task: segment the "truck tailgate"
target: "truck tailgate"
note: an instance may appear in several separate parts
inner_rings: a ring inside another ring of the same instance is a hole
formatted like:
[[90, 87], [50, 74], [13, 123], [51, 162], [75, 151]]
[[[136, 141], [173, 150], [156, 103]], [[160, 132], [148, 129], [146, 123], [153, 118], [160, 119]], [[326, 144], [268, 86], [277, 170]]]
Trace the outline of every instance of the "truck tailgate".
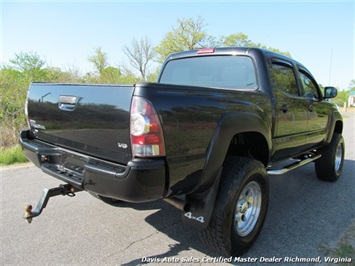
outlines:
[[38, 83], [33, 83], [29, 90], [27, 112], [31, 130], [37, 139], [65, 148], [82, 153], [111, 161], [126, 164], [131, 158], [131, 150], [129, 129], [130, 123], [130, 116], [129, 112], [134, 86], [130, 85], [125, 86], [121, 85], [89, 85]]

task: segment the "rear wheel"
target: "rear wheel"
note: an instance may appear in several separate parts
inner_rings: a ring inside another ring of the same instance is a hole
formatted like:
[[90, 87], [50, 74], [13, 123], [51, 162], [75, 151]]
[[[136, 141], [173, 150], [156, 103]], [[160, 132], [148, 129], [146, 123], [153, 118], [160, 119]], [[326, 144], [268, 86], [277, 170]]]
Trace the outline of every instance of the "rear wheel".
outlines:
[[203, 242], [216, 249], [225, 256], [240, 256], [250, 248], [257, 238], [260, 232], [266, 216], [269, 198], [268, 177], [264, 165], [260, 162], [249, 158], [241, 157], [228, 157], [225, 162], [217, 197], [210, 223], [207, 229], [200, 232]]
[[342, 172], [344, 161], [345, 148], [345, 144], [342, 135], [338, 133], [334, 133], [333, 137], [330, 143], [319, 151], [322, 157], [315, 161], [315, 167], [316, 173], [318, 178], [325, 181], [333, 182], [337, 181], [340, 176]]

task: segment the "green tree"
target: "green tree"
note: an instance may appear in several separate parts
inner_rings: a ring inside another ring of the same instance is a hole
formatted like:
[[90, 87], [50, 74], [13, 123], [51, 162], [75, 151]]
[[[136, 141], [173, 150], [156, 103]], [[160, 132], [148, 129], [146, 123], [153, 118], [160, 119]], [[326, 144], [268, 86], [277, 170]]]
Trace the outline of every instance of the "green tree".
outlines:
[[220, 39], [217, 43], [216, 47], [256, 47], [269, 50], [272, 51], [291, 57], [291, 54], [288, 52], [284, 52], [276, 48], [266, 46], [259, 43], [255, 43], [249, 39], [248, 35], [247, 35], [243, 33], [234, 33], [236, 34], [232, 34], [225, 36], [220, 37]]
[[128, 74], [122, 74], [122, 71], [118, 68], [113, 67], [109, 65], [108, 61], [108, 57], [106, 53], [100, 48], [96, 48], [93, 54], [88, 57], [89, 62], [93, 63], [96, 73], [92, 73], [90, 72], [86, 73], [84, 77], [82, 78], [83, 82], [88, 83], [114, 84], [120, 84], [135, 83], [140, 79], [133, 75], [130, 71]]
[[10, 69], [15, 70], [21, 73], [21, 77], [25, 82], [29, 83], [35, 81], [43, 81], [45, 80], [46, 72], [44, 71], [44, 67], [46, 64], [45, 60], [41, 59], [41, 58], [37, 53], [33, 52], [23, 53], [25, 52], [21, 52], [17, 54], [16, 53], [14, 59], [9, 60], [10, 64], [4, 67]]
[[150, 40], [146, 37], [141, 39], [138, 41], [135, 39], [132, 40], [130, 46], [125, 46], [123, 50], [125, 54], [129, 60], [130, 64], [135, 70], [139, 71], [142, 80], [146, 82], [148, 75], [148, 69], [149, 65], [155, 57], [156, 53], [153, 48], [153, 46]]
[[108, 67], [108, 59], [107, 54], [102, 51], [101, 47], [95, 49], [93, 54], [92, 55], [88, 57], [89, 62], [91, 62], [94, 66], [99, 75], [102, 76], [104, 69]]
[[351, 91], [355, 91], [355, 81], [354, 79], [350, 81], [349, 86], [347, 90], [339, 90], [338, 88], [338, 93], [336, 98], [332, 101], [335, 103], [339, 106], [342, 107], [344, 106], [344, 103], [348, 103], [349, 98], [350, 94]]
[[102, 83], [112, 84], [119, 83], [120, 81], [121, 75], [122, 77], [120, 69], [110, 66], [106, 68], [102, 71], [102, 74], [101, 79]]
[[347, 103], [349, 98], [350, 91], [349, 90], [347, 91], [342, 91], [338, 90], [338, 92], [337, 97], [332, 101], [335, 103], [339, 106], [342, 107], [344, 106], [344, 103]]
[[68, 83], [78, 83], [83, 82], [83, 79], [80, 75], [79, 69], [78, 69], [74, 67], [68, 67], [70, 68], [64, 71], [59, 68], [55, 67], [49, 67], [45, 69], [46, 75], [46, 81], [49, 82]]
[[290, 52], [284, 52], [276, 48], [266, 46], [259, 43], [255, 43], [249, 39], [247, 35], [241, 32], [219, 37], [219, 39], [213, 36], [207, 34], [206, 25], [203, 18], [199, 17], [196, 19], [191, 18], [182, 20], [180, 19], [177, 20], [177, 25], [172, 31], [168, 32], [160, 43], [155, 49], [158, 54], [157, 62], [162, 63], [169, 54], [186, 50], [191, 50], [206, 47], [257, 47], [270, 50], [291, 57]]
[[260, 48], [269, 50], [277, 53], [282, 54], [289, 57], [292, 57], [290, 53], [291, 52], [285, 51], [285, 52], [278, 49], [279, 48], [268, 47], [270, 46], [263, 45], [259, 43], [252, 46], [257, 47], [259, 47]]
[[47, 77], [47, 72], [45, 68], [46, 62], [36, 53], [30, 52], [26, 53], [22, 52], [15, 55], [14, 59], [9, 60], [9, 64], [3, 65], [0, 70], [0, 111], [1, 125], [0, 123], [1, 147], [8, 147], [18, 143], [18, 133], [20, 129], [26, 126], [26, 123], [24, 111], [24, 106], [27, 90], [31, 82], [37, 81], [39, 82], [46, 81]]
[[162, 63], [169, 54], [186, 50], [190, 50], [208, 46], [208, 44], [212, 42], [212, 38], [208, 35], [205, 29], [206, 25], [203, 18], [199, 17], [196, 19], [191, 18], [182, 20], [180, 19], [177, 20], [177, 26], [173, 27], [172, 31], [168, 32], [158, 46], [155, 47], [155, 50], [158, 54], [158, 62]]
[[140, 79], [135, 76], [134, 74], [130, 73], [126, 74], [122, 74], [122, 71], [118, 68], [116, 68], [111, 66], [106, 68], [105, 68], [103, 72], [103, 76], [99, 79], [99, 83], [110, 84], [130, 84], [137, 83]]
[[37, 53], [33, 52], [26, 53], [20, 52], [19, 54], [15, 54], [15, 58], [9, 60], [11, 64], [11, 68], [18, 71], [23, 72], [27, 72], [36, 73], [36, 71], [40, 71], [45, 65], [46, 64], [44, 60], [40, 58], [40, 57]]
[[222, 36], [220, 39], [219, 44], [220, 42], [219, 46], [228, 47], [250, 47], [254, 45], [251, 40], [250, 41], [248, 37], [246, 34], [242, 33], [238, 33], [234, 34], [231, 34], [227, 36]]
[[148, 74], [147, 81], [150, 82], [157, 82], [157, 80], [160, 70], [160, 66], [158, 67], [156, 67], [155, 71], [151, 73]]

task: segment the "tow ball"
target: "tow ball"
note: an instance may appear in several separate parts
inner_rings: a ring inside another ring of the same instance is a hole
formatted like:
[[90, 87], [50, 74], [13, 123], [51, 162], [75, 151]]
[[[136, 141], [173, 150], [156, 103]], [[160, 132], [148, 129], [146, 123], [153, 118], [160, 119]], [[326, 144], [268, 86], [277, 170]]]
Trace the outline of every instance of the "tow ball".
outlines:
[[52, 197], [60, 195], [74, 197], [76, 192], [82, 191], [80, 190], [68, 184], [64, 185], [60, 185], [59, 187], [57, 187], [49, 189], [45, 188], [43, 191], [39, 201], [35, 210], [33, 212], [32, 209], [32, 205], [26, 205], [25, 208], [25, 213], [23, 217], [29, 223], [31, 223], [33, 219], [41, 214], [43, 210], [46, 206], [48, 202], [50, 197]]

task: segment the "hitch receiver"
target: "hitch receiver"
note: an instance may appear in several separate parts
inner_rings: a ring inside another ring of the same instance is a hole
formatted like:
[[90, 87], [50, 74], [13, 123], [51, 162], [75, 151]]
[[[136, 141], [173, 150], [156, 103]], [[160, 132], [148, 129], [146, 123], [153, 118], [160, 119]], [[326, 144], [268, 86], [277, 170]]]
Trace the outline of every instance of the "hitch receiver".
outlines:
[[25, 213], [23, 217], [29, 223], [31, 223], [33, 219], [41, 214], [43, 210], [46, 206], [48, 202], [50, 197], [61, 195], [65, 196], [66, 195], [73, 197], [75, 196], [75, 192], [82, 191], [68, 184], [65, 185], [61, 185], [58, 187], [53, 188], [49, 189], [45, 188], [43, 191], [40, 199], [35, 210], [33, 212], [32, 209], [32, 205], [26, 205], [25, 208]]

